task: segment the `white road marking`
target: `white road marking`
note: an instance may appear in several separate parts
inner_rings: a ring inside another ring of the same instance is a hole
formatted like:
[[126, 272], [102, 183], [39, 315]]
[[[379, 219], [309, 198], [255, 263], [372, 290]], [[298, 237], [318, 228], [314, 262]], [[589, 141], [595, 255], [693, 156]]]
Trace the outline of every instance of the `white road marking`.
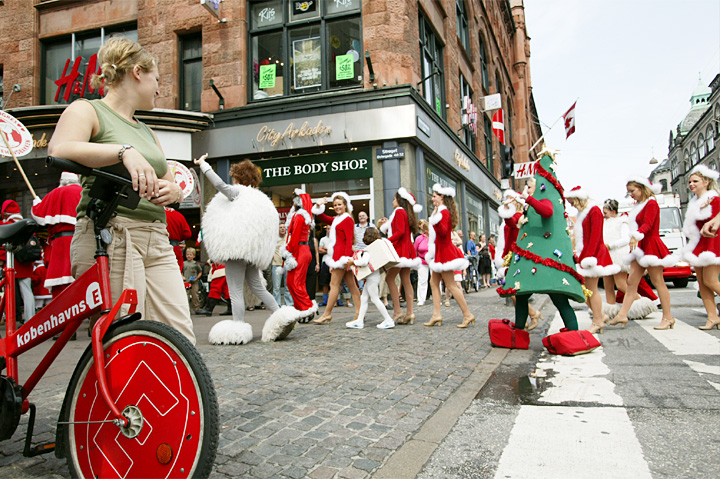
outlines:
[[652, 328], [659, 323], [651, 324], [640, 324], [648, 333], [667, 348], [671, 352], [679, 356], [688, 355], [716, 355], [720, 354], [720, 340], [714, 336], [706, 333], [677, 319], [673, 330], [655, 330]]
[[703, 363], [687, 360], [683, 361], [694, 370], [699, 373], [711, 374], [720, 376], [720, 366], [716, 366], [708, 365]]

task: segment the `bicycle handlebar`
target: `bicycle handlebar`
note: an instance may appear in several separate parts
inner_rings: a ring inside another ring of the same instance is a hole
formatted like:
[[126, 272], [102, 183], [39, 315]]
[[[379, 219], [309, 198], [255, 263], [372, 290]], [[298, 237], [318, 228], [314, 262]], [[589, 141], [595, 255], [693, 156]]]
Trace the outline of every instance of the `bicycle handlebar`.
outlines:
[[112, 182], [125, 186], [132, 186], [132, 181], [129, 179], [100, 169], [92, 168], [85, 166], [70, 160], [51, 156], [46, 157], [46, 165], [58, 169], [78, 174], [84, 176], [94, 176], [106, 179]]

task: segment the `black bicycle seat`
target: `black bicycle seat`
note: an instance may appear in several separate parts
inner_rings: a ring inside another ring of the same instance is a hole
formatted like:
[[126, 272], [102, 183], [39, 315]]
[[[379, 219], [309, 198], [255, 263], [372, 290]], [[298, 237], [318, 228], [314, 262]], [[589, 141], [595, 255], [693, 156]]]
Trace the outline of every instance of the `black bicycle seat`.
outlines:
[[13, 246], [19, 246], [24, 245], [38, 228], [38, 224], [33, 219], [22, 219], [22, 220], [6, 225], [0, 225], [0, 244], [9, 244]]

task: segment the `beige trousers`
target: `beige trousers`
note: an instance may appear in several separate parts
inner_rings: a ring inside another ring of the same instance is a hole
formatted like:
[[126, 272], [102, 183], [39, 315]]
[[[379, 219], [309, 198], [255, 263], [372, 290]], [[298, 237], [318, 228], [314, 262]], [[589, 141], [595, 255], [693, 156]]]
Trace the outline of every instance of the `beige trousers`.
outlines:
[[[165, 223], [134, 220], [115, 216], [108, 225], [113, 237], [108, 249], [110, 272], [110, 282], [113, 303], [117, 302], [123, 289], [137, 289], [138, 299], [137, 312], [141, 313], [143, 319], [151, 319], [170, 325], [188, 338], [194, 346], [196, 340], [183, 281], [172, 246], [169, 242]], [[92, 223], [87, 217], [78, 219], [70, 250], [72, 276], [77, 278], [95, 263], [94, 256], [96, 245]], [[127, 314], [128, 306], [122, 306], [121, 315]]]

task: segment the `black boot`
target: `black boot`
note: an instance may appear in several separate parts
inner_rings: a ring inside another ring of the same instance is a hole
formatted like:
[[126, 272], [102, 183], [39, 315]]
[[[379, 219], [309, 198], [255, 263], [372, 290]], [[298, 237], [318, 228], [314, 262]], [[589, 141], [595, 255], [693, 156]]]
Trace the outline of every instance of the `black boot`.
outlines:
[[207, 298], [206, 306], [202, 309], [195, 311], [194, 314], [199, 315], [213, 316], [212, 315], [212, 314], [214, 307], [218, 304], [218, 300], [214, 298]]
[[227, 299], [227, 308], [225, 312], [220, 313], [220, 316], [232, 316], [232, 307], [231, 300], [229, 299]]

